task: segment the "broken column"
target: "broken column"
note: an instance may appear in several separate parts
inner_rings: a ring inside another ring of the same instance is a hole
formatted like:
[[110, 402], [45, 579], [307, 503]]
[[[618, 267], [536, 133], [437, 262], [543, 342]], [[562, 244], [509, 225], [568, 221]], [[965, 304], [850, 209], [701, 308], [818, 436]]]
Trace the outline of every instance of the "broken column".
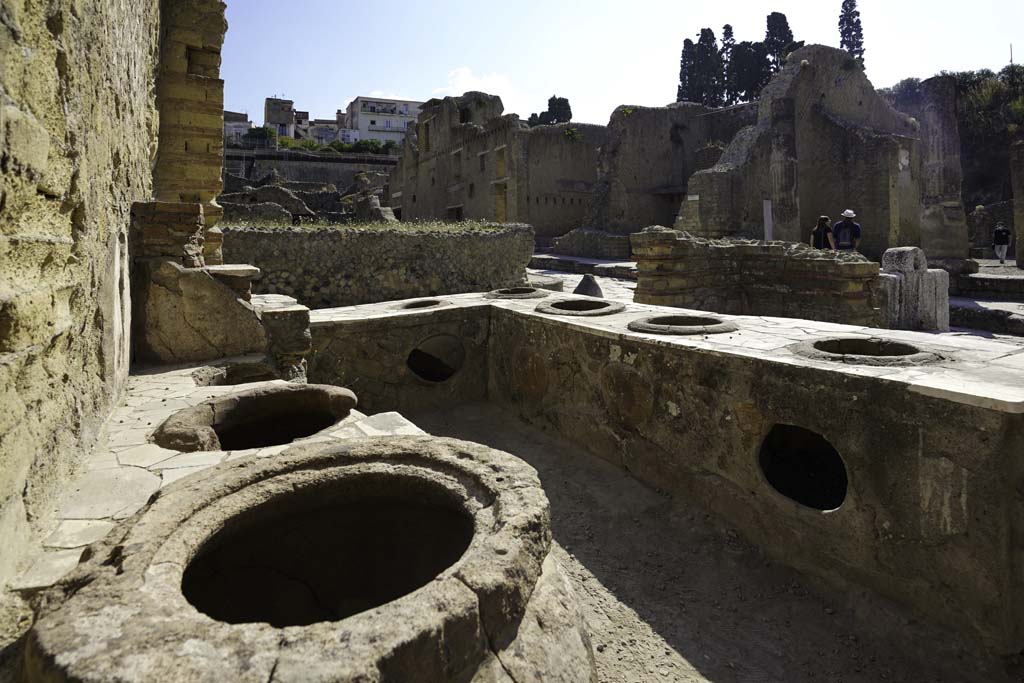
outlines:
[[268, 354], [282, 379], [296, 383], [306, 383], [307, 375], [307, 358], [312, 349], [309, 308], [299, 305], [263, 310], [262, 321], [267, 334], [268, 346]]
[[949, 273], [942, 269], [929, 269], [925, 252], [917, 247], [899, 247], [886, 250], [883, 255], [881, 279], [882, 285], [888, 292], [887, 318], [889, 327], [895, 329], [949, 331]]

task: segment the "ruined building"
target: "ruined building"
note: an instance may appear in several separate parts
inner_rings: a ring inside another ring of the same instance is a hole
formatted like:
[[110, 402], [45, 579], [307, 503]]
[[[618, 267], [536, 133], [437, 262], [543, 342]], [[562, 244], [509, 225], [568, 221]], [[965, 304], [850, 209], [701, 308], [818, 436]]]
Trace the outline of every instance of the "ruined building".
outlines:
[[541, 243], [581, 225], [591, 202], [597, 177], [597, 153], [607, 136], [605, 127], [572, 123], [530, 128], [514, 114], [502, 115], [503, 106], [499, 97], [471, 91], [462, 96], [431, 100], [423, 104], [414, 129], [410, 127], [398, 166], [392, 171], [390, 183], [390, 204], [403, 221], [423, 219], [475, 219], [528, 223], [533, 226]]
[[[218, 0], [80, 0], [0, 5], [0, 57], [3, 61], [0, 173], [0, 583], [0, 678], [37, 683], [284, 681], [509, 683], [695, 680], [823, 680], [853, 668], [865, 679], [1012, 681], [1012, 656], [1024, 649], [1024, 347], [995, 339], [877, 329], [869, 316], [854, 325], [746, 315], [748, 301], [773, 297], [769, 288], [735, 286], [737, 300], [720, 302], [684, 268], [678, 278], [716, 312], [553, 292], [524, 285], [533, 229], [526, 224], [418, 231], [383, 223], [361, 233], [278, 230], [272, 237], [229, 226], [216, 200], [221, 190], [222, 83], [219, 74], [225, 5]], [[526, 130], [492, 98], [477, 95], [429, 102], [392, 193], [403, 213], [489, 211], [502, 218], [538, 219], [550, 236], [565, 227], [552, 208], [585, 215], [596, 178], [596, 157], [605, 129], [565, 126]], [[880, 274], [859, 259], [844, 259], [835, 290], [867, 293], [878, 278], [900, 280], [903, 290], [936, 287], [919, 249], [891, 253]], [[775, 245], [721, 248], [736, 257], [721, 282], [758, 269], [780, 277], [794, 260], [820, 274], [819, 255]], [[667, 252], [697, 264], [704, 253], [666, 228], [641, 233], [653, 260]], [[230, 262], [248, 246], [275, 269], [274, 278], [294, 294], [252, 292], [260, 267]], [[719, 119], [685, 107], [672, 114], [697, 127]], [[686, 164], [722, 170], [705, 144]], [[678, 275], [656, 269], [659, 279], [644, 295], [659, 296]], [[890, 309], [897, 318], [923, 317], [902, 298]], [[879, 144], [886, 157], [903, 138]]]

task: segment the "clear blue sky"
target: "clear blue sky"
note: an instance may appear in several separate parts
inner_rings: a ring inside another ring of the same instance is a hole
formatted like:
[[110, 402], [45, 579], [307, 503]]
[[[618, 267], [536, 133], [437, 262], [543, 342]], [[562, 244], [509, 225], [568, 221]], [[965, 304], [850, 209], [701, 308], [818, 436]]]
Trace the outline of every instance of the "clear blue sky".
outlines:
[[[506, 111], [524, 117], [544, 109], [550, 94], [569, 97], [577, 122], [605, 123], [618, 104], [662, 105], [674, 100], [682, 40], [696, 35], [702, 27], [712, 27], [720, 38], [722, 24], [732, 23], [737, 41], [762, 39], [766, 15], [773, 10], [786, 13], [797, 40], [839, 46], [837, 23], [841, 0], [733, 0], [729, 2], [701, 2], [697, 0], [522, 0], [498, 3], [476, 0], [391, 0], [387, 2], [353, 2], [346, 0], [227, 0], [229, 28], [223, 51], [226, 110], [246, 111], [257, 125], [263, 123], [263, 98], [277, 94], [294, 100], [297, 109], [308, 110], [313, 118], [331, 118], [356, 95], [396, 96], [417, 101], [477, 89], [502, 96]], [[1024, 0], [860, 0], [868, 76], [877, 87], [888, 86], [907, 76], [928, 77], [940, 70], [999, 69], [1009, 61], [1009, 43], [1015, 43], [1015, 62], [1024, 64]]]

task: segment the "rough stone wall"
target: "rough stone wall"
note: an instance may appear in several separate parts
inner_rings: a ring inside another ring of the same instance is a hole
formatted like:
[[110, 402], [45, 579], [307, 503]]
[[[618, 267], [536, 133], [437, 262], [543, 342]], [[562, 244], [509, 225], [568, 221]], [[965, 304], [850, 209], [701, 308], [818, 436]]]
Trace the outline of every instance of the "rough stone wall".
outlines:
[[389, 178], [389, 203], [404, 221], [423, 219], [477, 219], [501, 222], [523, 222], [533, 225], [541, 243], [582, 225], [592, 200], [597, 173], [597, 150], [605, 142], [606, 130], [603, 126], [567, 124], [529, 128], [514, 115], [500, 115], [504, 108], [499, 97], [471, 92], [459, 97], [432, 100], [423, 105], [415, 130], [407, 132], [401, 159]]
[[[1002, 652], [1019, 652], [1023, 638], [1019, 584], [1020, 508], [1011, 489], [1021, 470], [1014, 455], [1024, 449], [1023, 417], [911, 391], [903, 384], [814, 366], [685, 347], [567, 325], [496, 308], [491, 311], [489, 400], [578, 444], [659, 490], [693, 501], [722, 516], [772, 556], [797, 569], [848, 586], [851, 581], [908, 604], [932, 618], [974, 632]], [[777, 424], [798, 426], [821, 435], [842, 457], [850, 485], [842, 506], [826, 515], [801, 506], [771, 490], [758, 463], [760, 446], [771, 428]]]
[[612, 233], [605, 231], [588, 228], [578, 228], [552, 241], [552, 250], [558, 254], [591, 258], [610, 259], [616, 259], [627, 262], [631, 257], [630, 239], [628, 235]]
[[224, 251], [226, 260], [252, 264], [262, 269], [263, 277], [252, 284], [255, 292], [286, 294], [313, 308], [344, 306], [424, 296], [489, 290], [521, 284], [525, 279], [525, 269], [533, 250], [533, 230], [526, 225], [504, 225], [479, 229], [415, 230], [398, 227], [377, 229], [336, 227], [316, 229], [224, 227]]
[[219, 78], [220, 52], [226, 30], [225, 5], [221, 0], [175, 0], [162, 3], [162, 36], [157, 91], [160, 120], [158, 160], [153, 175], [154, 199], [167, 202], [201, 202], [204, 206], [207, 228], [212, 228], [221, 215], [216, 199], [222, 188], [221, 174], [223, 159], [223, 81]]
[[920, 240], [921, 205], [921, 158], [918, 126], [908, 117], [894, 110], [879, 95], [846, 52], [822, 46], [812, 46], [793, 52], [786, 67], [763, 89], [756, 126], [738, 132], [715, 167], [693, 174], [675, 226], [702, 236], [764, 236], [765, 200], [770, 201], [774, 240], [803, 241], [820, 214], [836, 217], [844, 208], [854, 208], [865, 231], [860, 251], [877, 260], [888, 247], [919, 244]]
[[1018, 140], [1011, 148], [1010, 162], [1011, 184], [1012, 188], [1015, 237], [1016, 249], [1016, 264], [1018, 268], [1024, 269], [1024, 249], [1020, 248], [1019, 243], [1024, 236], [1024, 140]]
[[952, 76], [936, 76], [922, 82], [919, 90], [914, 97], [897, 100], [895, 106], [901, 111], [914, 117], [920, 124], [922, 163], [922, 208], [920, 245], [931, 259], [963, 259], [968, 257], [968, 229], [962, 197], [963, 173], [961, 163], [961, 149], [957, 115], [957, 92], [955, 80]]
[[[347, 387], [357, 394], [361, 410], [371, 413], [395, 410], [404, 411], [453, 406], [465, 402], [483, 400], [487, 395], [488, 359], [487, 345], [489, 332], [490, 306], [482, 305], [474, 307], [454, 307], [434, 311], [428, 316], [411, 314], [398, 317], [370, 318], [338, 325], [328, 322], [311, 325], [313, 351], [309, 367], [309, 381]], [[409, 356], [423, 341], [443, 335], [457, 348], [454, 357], [462, 357], [461, 363], [449, 380], [441, 382], [428, 381], [417, 375], [408, 365]]]
[[887, 327], [888, 290], [879, 283], [880, 265], [857, 256], [813, 249], [802, 244], [732, 240], [708, 240], [669, 230], [648, 230], [631, 236], [634, 256], [637, 260], [638, 279], [634, 300], [639, 303], [679, 307], [739, 315], [757, 315], [798, 318], [875, 327]]
[[[339, 190], [343, 190], [352, 184], [359, 173], [370, 172], [388, 172], [393, 169], [396, 163], [394, 157], [382, 156], [379, 163], [360, 160], [327, 160], [319, 159], [299, 160], [283, 155], [257, 155], [252, 162], [244, 162], [239, 164], [245, 171], [249, 179], [258, 179], [275, 170], [282, 176], [291, 181], [325, 183], [334, 184]], [[231, 163], [230, 152], [226, 163]]]
[[130, 300], [128, 281], [129, 208], [133, 200], [148, 199], [151, 191], [151, 163], [158, 130], [153, 87], [158, 52], [159, 14], [156, 1], [88, 0], [49, 3], [5, 0], [0, 6], [0, 388], [0, 584], [9, 579], [29, 537], [33, 523], [46, 518], [51, 501], [84, 448], [88, 447], [128, 375]]
[[612, 113], [608, 128], [608, 141], [600, 152], [598, 196], [585, 225], [620, 234], [628, 234], [653, 224], [665, 225], [673, 222], [686, 192], [688, 178], [695, 172], [696, 154], [708, 140], [708, 108], [692, 103], [679, 103], [664, 107], [620, 106]]

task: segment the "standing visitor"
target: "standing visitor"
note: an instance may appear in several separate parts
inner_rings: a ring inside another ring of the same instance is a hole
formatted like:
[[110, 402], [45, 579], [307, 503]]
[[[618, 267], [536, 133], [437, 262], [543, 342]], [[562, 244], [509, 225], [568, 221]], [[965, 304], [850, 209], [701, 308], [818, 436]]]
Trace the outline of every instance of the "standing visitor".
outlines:
[[993, 248], [1001, 264], [1004, 264], [1008, 249], [1012, 241], [1012, 235], [1010, 231], [1002, 221], [997, 223], [993, 233]]
[[830, 218], [824, 215], [819, 217], [816, 227], [812, 230], [810, 238], [810, 246], [819, 249], [835, 249], [835, 243], [832, 229], [830, 225]]
[[857, 216], [851, 209], [847, 209], [842, 212], [843, 220], [836, 223], [833, 227], [833, 236], [836, 250], [855, 251], [858, 249], [861, 238], [861, 226], [852, 220]]

